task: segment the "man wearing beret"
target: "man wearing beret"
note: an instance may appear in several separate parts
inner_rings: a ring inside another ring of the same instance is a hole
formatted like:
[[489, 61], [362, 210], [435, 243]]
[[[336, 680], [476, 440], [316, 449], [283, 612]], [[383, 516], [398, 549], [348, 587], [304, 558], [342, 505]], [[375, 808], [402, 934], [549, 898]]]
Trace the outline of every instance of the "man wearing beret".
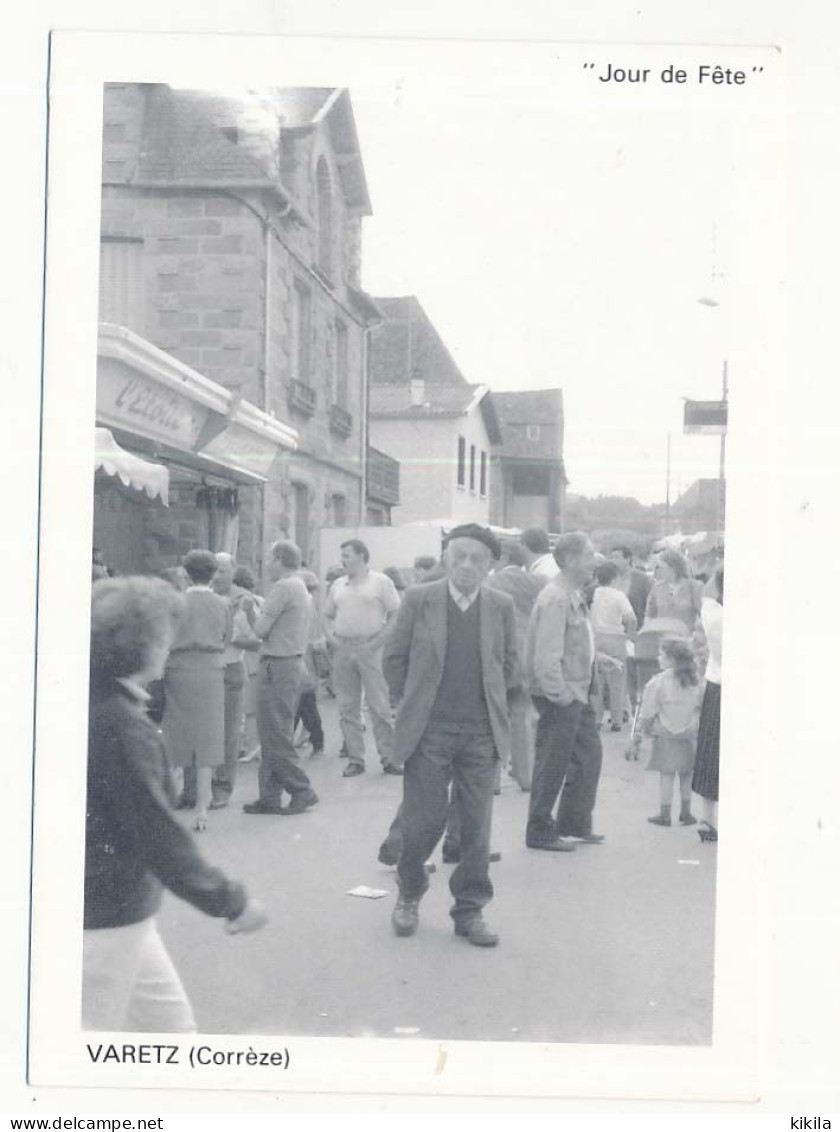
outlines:
[[397, 708], [394, 762], [405, 767], [403, 809], [403, 844], [397, 870], [400, 894], [391, 921], [397, 936], [412, 936], [418, 927], [418, 905], [429, 884], [425, 863], [443, 834], [446, 822], [449, 786], [452, 781], [460, 820], [461, 860], [451, 875], [450, 888], [455, 901], [451, 913], [456, 933], [477, 946], [495, 946], [499, 937], [486, 926], [481, 911], [494, 895], [489, 875], [489, 848], [496, 760], [506, 755], [511, 741], [507, 697], [520, 683], [514, 608], [510, 596], [483, 585], [501, 548], [490, 530], [476, 524], [463, 524], [450, 531], [444, 552], [445, 579], [408, 589], [384, 650], [383, 669]]

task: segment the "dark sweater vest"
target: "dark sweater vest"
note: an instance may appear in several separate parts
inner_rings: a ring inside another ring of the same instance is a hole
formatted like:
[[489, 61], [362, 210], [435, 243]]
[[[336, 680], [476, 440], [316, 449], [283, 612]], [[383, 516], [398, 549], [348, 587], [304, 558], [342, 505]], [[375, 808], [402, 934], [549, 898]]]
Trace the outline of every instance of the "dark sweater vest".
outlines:
[[442, 727], [472, 733], [489, 733], [491, 728], [482, 679], [481, 654], [481, 594], [476, 598], [466, 612], [461, 611], [447, 592], [447, 643], [442, 679], [430, 716], [430, 722]]

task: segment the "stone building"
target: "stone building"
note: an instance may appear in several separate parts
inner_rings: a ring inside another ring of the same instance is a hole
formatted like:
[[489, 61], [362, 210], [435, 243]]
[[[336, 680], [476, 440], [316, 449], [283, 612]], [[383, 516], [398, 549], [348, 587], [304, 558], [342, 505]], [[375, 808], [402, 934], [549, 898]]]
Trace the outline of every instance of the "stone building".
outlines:
[[563, 532], [567, 479], [563, 456], [564, 428], [563, 396], [560, 388], [536, 391], [494, 392], [493, 399], [500, 424], [501, 442], [494, 451], [491, 475], [491, 522], [501, 527], [541, 527], [551, 532]]
[[461, 372], [416, 297], [375, 298], [384, 320], [370, 335], [370, 440], [399, 460], [401, 469], [400, 502], [394, 514], [394, 523], [401, 524], [422, 520], [449, 519], [486, 523], [490, 521], [491, 459], [494, 447], [501, 439], [493, 399], [487, 386], [470, 384]]
[[[386, 523], [398, 492], [398, 465], [384, 453], [375, 454], [377, 473], [367, 491], [367, 338], [380, 313], [360, 286], [361, 227], [371, 208], [349, 95], [345, 89], [276, 89], [234, 97], [152, 84], [107, 84], [104, 95], [100, 307], [101, 322], [123, 328], [230, 396], [225, 411], [230, 422], [244, 405], [253, 419], [278, 421], [284, 438], [256, 485], [235, 491], [205, 458], [208, 432], [170, 451], [159, 436], [117, 430], [117, 439], [142, 455], [167, 458], [172, 466], [174, 507], [158, 516], [156, 568], [209, 534], [259, 570], [268, 544], [287, 534], [316, 566], [319, 527], [366, 521], [370, 508]], [[207, 523], [198, 512], [216, 508], [236, 521]], [[232, 434], [240, 449], [254, 440]]]

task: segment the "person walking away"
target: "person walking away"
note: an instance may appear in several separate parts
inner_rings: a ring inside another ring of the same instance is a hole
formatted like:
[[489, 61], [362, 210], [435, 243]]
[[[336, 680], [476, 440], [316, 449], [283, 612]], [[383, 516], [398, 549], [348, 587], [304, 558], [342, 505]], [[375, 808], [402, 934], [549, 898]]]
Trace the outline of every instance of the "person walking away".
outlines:
[[701, 614], [708, 650], [708, 660], [705, 675], [706, 681], [700, 715], [697, 751], [692, 788], [703, 800], [704, 819], [698, 831], [703, 841], [717, 841], [719, 777], [720, 720], [724, 566], [720, 565], [705, 588], [702, 604]]
[[[257, 707], [257, 723], [261, 749], [261, 759], [258, 772], [259, 798], [243, 806], [244, 813], [255, 815], [293, 816], [305, 812], [319, 801], [301, 764], [294, 743], [294, 724], [304, 672], [303, 657], [308, 644], [310, 623], [310, 602], [304, 583], [299, 575], [302, 554], [296, 544], [287, 540], [278, 540], [271, 548], [269, 575], [274, 583], [254, 624], [254, 634], [262, 640]], [[290, 795], [290, 802], [283, 808], [282, 799], [284, 791]]]
[[409, 588], [383, 652], [383, 667], [394, 700], [398, 703], [394, 757], [405, 769], [402, 815], [402, 847], [397, 868], [399, 895], [391, 920], [398, 937], [415, 934], [419, 920], [419, 903], [429, 885], [425, 864], [445, 830], [451, 781], [459, 822], [460, 862], [450, 876], [450, 890], [455, 901], [450, 912], [456, 933], [476, 946], [495, 946], [499, 937], [486, 925], [481, 912], [494, 894], [489, 875], [489, 849], [496, 761], [507, 754], [510, 738], [507, 697], [520, 683], [514, 611], [512, 598], [483, 584], [501, 549], [490, 529], [467, 523], [450, 531], [444, 553], [447, 579]]
[[[590, 698], [594, 691], [596, 654], [593, 635], [583, 591], [592, 574], [594, 551], [589, 539], [582, 531], [560, 535], [553, 552], [560, 572], [537, 596], [526, 639], [525, 673], [538, 714], [534, 769], [526, 831], [526, 845], [533, 849], [568, 852], [576, 847], [563, 839], [572, 837], [584, 842], [602, 842], [604, 837], [592, 831], [592, 819], [602, 762], [602, 747]], [[617, 662], [603, 655], [600, 660], [608, 668]], [[557, 817], [552, 812], [559, 797]]]
[[317, 693], [320, 682], [320, 677], [316, 657], [325, 648], [324, 635], [320, 616], [317, 606], [317, 596], [320, 586], [317, 576], [312, 571], [306, 570], [300, 572], [309, 596], [310, 610], [309, 636], [305, 658], [305, 673], [298, 704], [295, 720], [295, 731], [301, 722], [306, 730], [311, 747], [311, 757], [323, 755], [324, 745], [323, 727], [317, 701]]
[[186, 599], [161, 579], [129, 577], [98, 582], [93, 588], [91, 614], [90, 695], [87, 780], [82, 999], [82, 1025], [84, 1030], [158, 1033], [195, 1032], [196, 1024], [190, 1003], [154, 920], [165, 888], [208, 915], [224, 920], [229, 932], [253, 932], [268, 920], [260, 904], [248, 898], [245, 888], [205, 862], [188, 832], [175, 820], [169, 798], [171, 783], [163, 740], [146, 713], [146, 685], [161, 677], [178, 621], [186, 614]]
[[[508, 594], [514, 602], [518, 655], [524, 656], [528, 624], [538, 593], [549, 582], [545, 574], [527, 571], [528, 553], [521, 544], [511, 539], [503, 539], [501, 543], [501, 553], [498, 563], [487, 579], [487, 585]], [[529, 696], [523, 687], [510, 701], [511, 750], [511, 775], [523, 791], [530, 791], [533, 760], [533, 729], [530, 717], [533, 709]]]
[[401, 603], [393, 582], [383, 574], [369, 569], [369, 550], [361, 540], [351, 539], [341, 545], [341, 559], [346, 574], [333, 582], [324, 608], [325, 628], [334, 647], [333, 662], [333, 686], [338, 701], [340, 722], [349, 761], [342, 777], [353, 777], [365, 773], [365, 749], [362, 719], [362, 696], [363, 692], [372, 723], [375, 742], [384, 774], [402, 774], [393, 761], [394, 732], [388, 688], [382, 670], [382, 653], [388, 630]]
[[550, 580], [555, 577], [559, 572], [556, 561], [551, 551], [548, 535], [544, 528], [527, 528], [522, 534], [520, 540], [527, 556], [526, 568], [529, 573], [538, 575]]
[[191, 583], [185, 593], [185, 611], [166, 663], [164, 693], [165, 704], [162, 722], [164, 742], [173, 765], [183, 768], [183, 791], [179, 807], [196, 810], [193, 827], [198, 833], [206, 829], [213, 771], [224, 761], [224, 685], [223, 656], [232, 635], [232, 615], [228, 603], [212, 591], [211, 583], [217, 568], [216, 557], [208, 550], [192, 550], [185, 556], [184, 567]]
[[613, 666], [597, 674], [597, 694], [595, 707], [596, 725], [600, 728], [603, 716], [604, 692], [608, 694], [612, 732], [620, 732], [622, 727], [626, 695], [627, 647], [628, 639], [633, 637], [637, 627], [637, 620], [628, 597], [617, 587], [618, 569], [614, 563], [607, 562], [598, 566], [595, 572], [597, 583], [592, 599], [590, 615], [595, 638], [595, 647], [597, 651], [614, 659], [620, 667]]
[[209, 809], [220, 809], [227, 806], [234, 791], [239, 753], [239, 746], [244, 714], [244, 697], [247, 677], [243, 644], [252, 646], [255, 639], [251, 628], [257, 614], [251, 596], [234, 583], [236, 566], [232, 556], [224, 551], [215, 554], [217, 567], [212, 584], [213, 591], [228, 602], [232, 620], [232, 635], [223, 655], [224, 675], [224, 762], [214, 770], [212, 781], [212, 798]]
[[677, 637], [664, 637], [660, 645], [659, 664], [662, 671], [648, 682], [644, 688], [638, 728], [633, 740], [637, 748], [641, 743], [643, 734], [653, 735], [652, 755], [646, 769], [660, 772], [660, 813], [647, 819], [650, 823], [662, 826], [671, 826], [671, 809], [675, 777], [679, 776], [680, 792], [680, 824], [691, 825], [697, 822], [690, 809], [693, 770], [695, 761], [700, 703], [700, 691], [696, 663], [692, 649], [685, 640]]

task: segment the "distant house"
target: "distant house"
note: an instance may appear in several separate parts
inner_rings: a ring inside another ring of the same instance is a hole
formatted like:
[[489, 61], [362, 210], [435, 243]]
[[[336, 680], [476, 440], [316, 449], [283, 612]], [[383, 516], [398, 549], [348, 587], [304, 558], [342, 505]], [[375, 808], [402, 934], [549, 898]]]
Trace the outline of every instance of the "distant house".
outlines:
[[559, 388], [539, 391], [493, 392], [493, 400], [501, 431], [501, 443], [494, 451], [491, 475], [491, 496], [490, 519], [496, 526], [525, 528], [537, 525], [555, 533], [563, 530], [567, 481], [563, 457], [564, 421], [562, 392]]
[[385, 320], [370, 332], [369, 443], [390, 453], [400, 464], [400, 502], [392, 517], [397, 525], [424, 519], [450, 518], [487, 523], [490, 519], [492, 452], [502, 439], [492, 397], [487, 386], [468, 383], [416, 297], [374, 298]]
[[721, 489], [721, 481], [717, 479], [699, 479], [693, 483], [677, 499], [671, 507], [671, 515], [681, 533], [688, 534], [718, 530], [721, 526], [722, 513], [719, 508]]

